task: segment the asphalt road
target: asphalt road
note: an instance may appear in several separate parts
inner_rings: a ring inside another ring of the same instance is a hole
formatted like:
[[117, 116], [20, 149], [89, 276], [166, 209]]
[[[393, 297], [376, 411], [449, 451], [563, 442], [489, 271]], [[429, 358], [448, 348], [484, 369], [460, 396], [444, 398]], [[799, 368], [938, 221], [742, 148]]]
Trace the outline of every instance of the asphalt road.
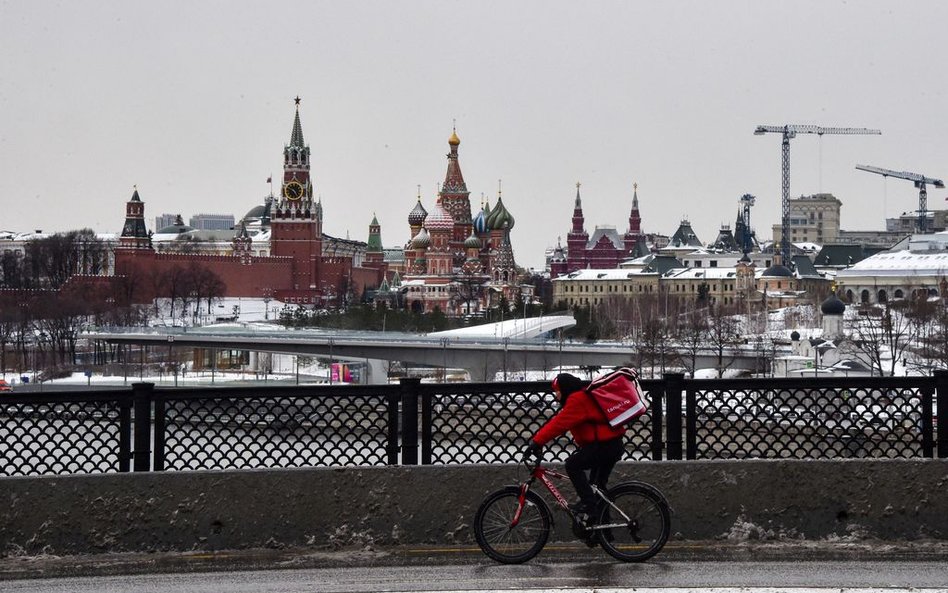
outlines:
[[254, 593], [424, 591], [510, 591], [514, 590], [623, 591], [663, 590], [704, 591], [715, 589], [739, 591], [791, 591], [834, 590], [939, 591], [948, 593], [948, 565], [943, 561], [810, 561], [806, 562], [654, 561], [643, 564], [624, 564], [603, 560], [581, 562], [531, 563], [519, 566], [504, 566], [486, 562], [463, 564], [399, 566], [366, 566], [200, 573], [186, 573], [0, 581], [0, 589], [8, 593], [91, 593], [130, 592], [163, 593]]
[[408, 546], [329, 549], [315, 548], [268, 548], [210, 551], [95, 554], [70, 556], [42, 555], [32, 556], [0, 555], [0, 592], [57, 592], [70, 593], [127, 591], [163, 593], [184, 592], [254, 593], [400, 591], [489, 591], [536, 590], [597, 591], [615, 590], [748, 591], [790, 592], [886, 589], [887, 593], [900, 590], [948, 592], [948, 543], [941, 540], [915, 541], [734, 541], [670, 542], [657, 557], [644, 564], [622, 564], [604, 555], [602, 551], [571, 543], [550, 543], [535, 560], [520, 566], [504, 566], [487, 559], [476, 546]]

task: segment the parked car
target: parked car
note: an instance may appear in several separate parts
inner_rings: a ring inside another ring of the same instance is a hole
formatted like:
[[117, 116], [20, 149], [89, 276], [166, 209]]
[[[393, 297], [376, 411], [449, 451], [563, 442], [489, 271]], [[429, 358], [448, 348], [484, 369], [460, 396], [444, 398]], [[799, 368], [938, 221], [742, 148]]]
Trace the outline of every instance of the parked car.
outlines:
[[0, 392], [11, 392], [12, 390], [12, 386], [4, 379], [0, 379]]

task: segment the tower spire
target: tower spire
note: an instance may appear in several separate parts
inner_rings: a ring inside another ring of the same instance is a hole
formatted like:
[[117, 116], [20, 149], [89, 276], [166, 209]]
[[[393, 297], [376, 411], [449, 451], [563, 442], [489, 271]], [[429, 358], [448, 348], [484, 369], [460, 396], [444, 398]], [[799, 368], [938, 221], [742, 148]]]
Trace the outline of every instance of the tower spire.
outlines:
[[296, 109], [294, 121], [291, 135], [290, 146], [302, 148], [305, 146], [299, 112], [299, 108], [301, 99], [298, 95], [294, 100], [295, 101]]

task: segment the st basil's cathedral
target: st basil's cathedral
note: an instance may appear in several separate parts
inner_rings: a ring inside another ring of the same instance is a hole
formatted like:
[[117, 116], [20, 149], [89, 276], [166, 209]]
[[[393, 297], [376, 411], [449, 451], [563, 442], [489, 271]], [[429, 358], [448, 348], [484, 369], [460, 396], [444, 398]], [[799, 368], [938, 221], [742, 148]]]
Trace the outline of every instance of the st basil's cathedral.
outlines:
[[425, 209], [420, 196], [408, 216], [410, 239], [402, 251], [402, 277], [397, 270], [390, 283], [387, 279], [376, 299], [403, 299], [405, 306], [415, 311], [431, 312], [437, 308], [449, 315], [478, 314], [498, 303], [502, 296], [512, 303], [520, 289], [510, 234], [516, 220], [507, 209], [500, 191], [493, 209], [485, 202], [476, 216], [472, 216], [469, 192], [461, 170], [458, 153], [460, 139], [454, 129], [448, 141], [447, 170], [435, 203], [430, 212]]

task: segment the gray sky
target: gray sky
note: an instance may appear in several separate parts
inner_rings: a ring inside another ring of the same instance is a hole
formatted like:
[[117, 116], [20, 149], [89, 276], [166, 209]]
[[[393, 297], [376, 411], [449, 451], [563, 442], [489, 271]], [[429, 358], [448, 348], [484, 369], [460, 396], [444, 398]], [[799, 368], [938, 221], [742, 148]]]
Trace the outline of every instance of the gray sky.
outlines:
[[[751, 223], [764, 238], [780, 215], [780, 135], [753, 136], [755, 125], [807, 124], [880, 128], [883, 136], [798, 136], [792, 143], [792, 196], [830, 191], [843, 201], [842, 227], [851, 230], [883, 229], [883, 217], [918, 208], [913, 184], [854, 170], [857, 163], [947, 178], [948, 74], [944, 34], [948, 2], [881, 2], [631, 2], [65, 2], [0, 0], [0, 230], [121, 230], [126, 202], [136, 183], [145, 202], [149, 228], [159, 213], [223, 212], [241, 216], [268, 194], [267, 177], [282, 173], [282, 150], [291, 133], [294, 95], [301, 95], [304, 136], [312, 151], [313, 179], [325, 206], [325, 232], [366, 240], [369, 220], [377, 213], [386, 247], [408, 241], [407, 217], [421, 184], [423, 204], [430, 210], [444, 173], [452, 120], [457, 119], [461, 163], [475, 212], [483, 192], [493, 205], [501, 178], [505, 203], [517, 221], [512, 237], [519, 264], [542, 266], [543, 251], [569, 230], [576, 181], [581, 181], [588, 232], [605, 223], [626, 230], [634, 181], [638, 183], [644, 231], [671, 234], [686, 216], [703, 242], [711, 241], [722, 223], [733, 224], [742, 193], [758, 196]], [[929, 190], [929, 208], [944, 208], [947, 190]]]

